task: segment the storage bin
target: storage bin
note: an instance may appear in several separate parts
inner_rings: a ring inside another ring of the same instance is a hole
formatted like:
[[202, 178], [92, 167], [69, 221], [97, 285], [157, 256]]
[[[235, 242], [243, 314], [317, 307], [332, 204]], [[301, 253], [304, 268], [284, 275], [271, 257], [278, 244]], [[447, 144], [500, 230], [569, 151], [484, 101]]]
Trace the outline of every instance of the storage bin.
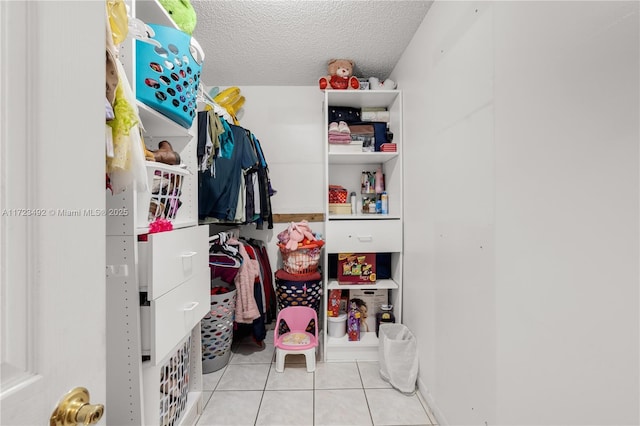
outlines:
[[390, 383], [391, 386], [403, 393], [410, 395], [415, 393], [419, 364], [416, 339], [412, 332], [403, 324], [386, 323], [388, 324], [381, 324], [379, 330], [380, 335], [378, 348], [379, 354], [380, 375], [382, 379]]
[[174, 121], [183, 127], [190, 128], [196, 114], [197, 102], [196, 98], [200, 77], [201, 68], [204, 58], [204, 54], [196, 41], [187, 34], [174, 28], [152, 24], [147, 24], [153, 33], [148, 41], [136, 40], [136, 96], [138, 100]]
[[[322, 277], [319, 271], [309, 274], [292, 274], [280, 268], [275, 274], [277, 306], [279, 310], [289, 306], [308, 306], [314, 309], [320, 319], [320, 307], [323, 292], [322, 287]], [[314, 321], [311, 322], [306, 330], [310, 332], [315, 328]], [[283, 322], [284, 327], [280, 331], [282, 334], [288, 330]]]
[[138, 192], [138, 197], [137, 222], [138, 226], [145, 226], [153, 222], [158, 219], [164, 219], [173, 222], [177, 215], [181, 204], [180, 200], [184, 178], [189, 173], [187, 169], [180, 167], [152, 161], [146, 161], [147, 178], [149, 186], [149, 192], [144, 191]]
[[372, 332], [376, 331], [376, 315], [382, 311], [382, 306], [388, 304], [388, 289], [351, 289], [349, 292], [349, 300], [354, 299], [360, 299], [367, 305], [367, 315], [365, 324], [361, 325], [361, 332]]
[[351, 203], [330, 203], [329, 206], [329, 213], [332, 214], [351, 214]]
[[322, 275], [318, 272], [301, 275], [296, 275], [288, 273], [284, 269], [280, 269], [275, 273], [276, 287], [276, 293], [278, 305], [278, 309], [290, 306], [295, 306], [299, 305], [312, 307], [320, 315], [319, 310], [323, 292], [322, 287]]
[[334, 185], [329, 185], [328, 195], [329, 203], [346, 203], [348, 197], [347, 190], [342, 187]]
[[317, 271], [320, 257], [321, 249], [324, 244], [324, 240], [316, 240], [305, 246], [301, 246], [294, 250], [288, 250], [284, 244], [280, 243], [278, 244], [282, 258], [283, 268], [285, 271], [291, 274], [298, 274], [300, 275], [309, 274]]
[[346, 328], [347, 314], [343, 313], [335, 317], [327, 317], [328, 323], [328, 327], [327, 332], [329, 336], [338, 338], [343, 337], [346, 333]]
[[191, 338], [188, 338], [184, 343], [179, 346], [177, 350], [162, 366], [159, 379], [160, 405], [159, 409], [160, 415], [158, 425], [172, 425], [177, 423], [186, 407], [189, 388], [190, 354]]
[[216, 287], [213, 287], [211, 297], [211, 311], [201, 320], [202, 346], [202, 369], [204, 374], [214, 372], [226, 366], [229, 360], [231, 353], [231, 349], [237, 292], [235, 288], [229, 287], [229, 291], [225, 293], [214, 293]]

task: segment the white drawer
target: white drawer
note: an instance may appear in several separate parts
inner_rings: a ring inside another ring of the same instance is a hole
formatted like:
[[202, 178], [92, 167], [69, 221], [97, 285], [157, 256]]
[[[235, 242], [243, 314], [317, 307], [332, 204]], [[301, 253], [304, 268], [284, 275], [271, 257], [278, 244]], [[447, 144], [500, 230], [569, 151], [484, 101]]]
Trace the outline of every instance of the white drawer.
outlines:
[[138, 243], [139, 263], [139, 281], [141, 291], [148, 291], [148, 299], [156, 299], [192, 277], [203, 268], [208, 266], [208, 226], [198, 226], [157, 233], [148, 235], [148, 241]]
[[326, 231], [326, 248], [327, 252], [335, 253], [344, 252], [357, 252], [361, 253], [372, 252], [398, 252], [402, 251], [402, 222], [398, 219], [382, 219], [380, 220], [339, 220], [328, 221]]
[[210, 310], [210, 274], [207, 266], [207, 270], [202, 270], [189, 280], [161, 297], [150, 301], [149, 306], [140, 306], [142, 353], [150, 355], [152, 364], [160, 362], [184, 337], [188, 335], [191, 331]]

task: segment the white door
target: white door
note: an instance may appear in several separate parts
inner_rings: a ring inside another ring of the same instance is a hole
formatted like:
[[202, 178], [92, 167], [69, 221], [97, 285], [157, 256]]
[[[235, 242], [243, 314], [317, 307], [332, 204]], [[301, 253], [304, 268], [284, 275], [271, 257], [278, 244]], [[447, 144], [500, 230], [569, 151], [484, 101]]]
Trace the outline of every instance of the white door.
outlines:
[[[0, 0], [0, 209], [2, 213], [0, 233], [1, 319], [1, 353], [0, 424], [5, 425], [46, 425], [59, 399], [74, 387], [86, 387], [93, 403], [104, 403], [106, 399], [105, 372], [105, 221], [103, 216], [90, 216], [88, 211], [105, 209], [104, 141], [105, 37], [105, 1], [8, 1]], [[105, 415], [99, 424], [107, 424]]]

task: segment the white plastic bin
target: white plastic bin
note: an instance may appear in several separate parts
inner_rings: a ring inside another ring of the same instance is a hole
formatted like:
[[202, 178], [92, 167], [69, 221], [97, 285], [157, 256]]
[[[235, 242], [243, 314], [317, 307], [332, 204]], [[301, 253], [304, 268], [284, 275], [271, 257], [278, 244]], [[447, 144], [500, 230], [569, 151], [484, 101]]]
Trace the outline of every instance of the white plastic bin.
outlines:
[[417, 350], [417, 342], [412, 332], [404, 324], [386, 323], [382, 323], [379, 329], [379, 356], [380, 374], [383, 380], [387, 381], [396, 389], [405, 394], [411, 394], [415, 393], [419, 364]]
[[327, 331], [329, 336], [338, 338], [343, 337], [346, 333], [346, 326], [347, 314], [343, 313], [335, 317], [327, 317], [328, 327]]

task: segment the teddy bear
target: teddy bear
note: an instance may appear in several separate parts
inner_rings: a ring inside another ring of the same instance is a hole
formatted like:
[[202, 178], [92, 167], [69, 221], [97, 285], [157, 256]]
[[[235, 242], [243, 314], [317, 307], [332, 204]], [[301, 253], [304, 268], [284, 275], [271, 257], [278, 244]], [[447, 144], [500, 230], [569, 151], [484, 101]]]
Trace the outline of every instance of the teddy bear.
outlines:
[[190, 35], [193, 33], [197, 22], [196, 13], [190, 1], [191, 0], [159, 0], [160, 3], [176, 24], [180, 30]]
[[329, 75], [319, 78], [319, 86], [321, 90], [329, 89], [348, 90], [354, 90], [360, 88], [359, 80], [353, 75], [354, 61], [347, 59], [333, 59], [328, 62], [328, 69]]

